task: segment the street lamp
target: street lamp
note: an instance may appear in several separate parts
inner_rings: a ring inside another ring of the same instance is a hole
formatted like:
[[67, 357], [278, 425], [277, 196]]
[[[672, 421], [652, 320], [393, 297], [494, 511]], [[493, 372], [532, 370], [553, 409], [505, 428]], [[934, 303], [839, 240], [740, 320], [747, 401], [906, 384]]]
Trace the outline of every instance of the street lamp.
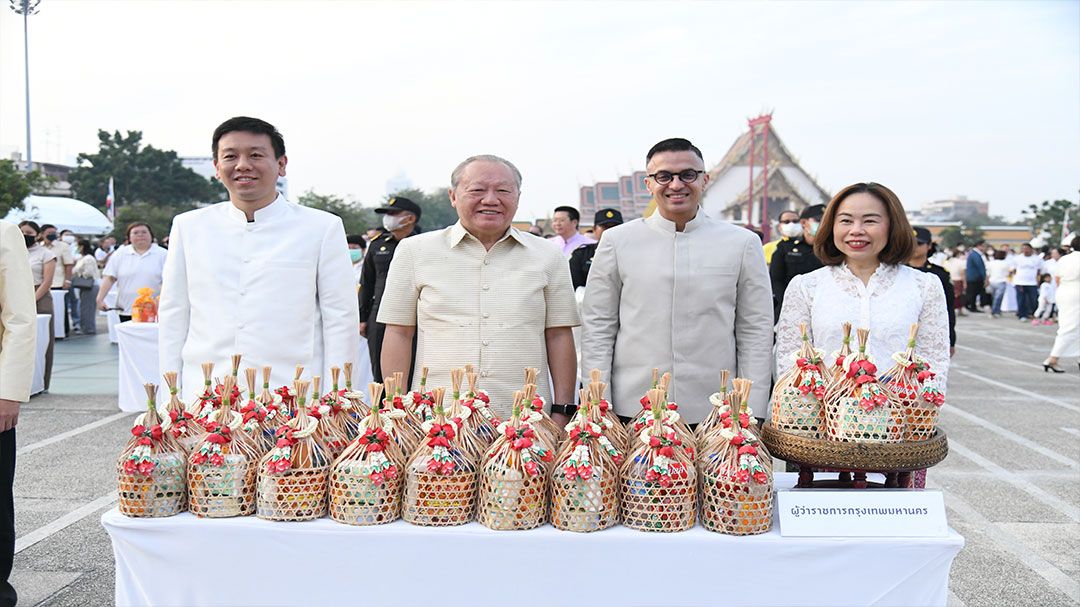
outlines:
[[28, 17], [32, 14], [36, 13], [41, 0], [9, 0], [12, 10], [18, 14], [22, 15], [24, 20], [24, 62], [25, 84], [26, 130], [26, 140], [27, 170], [32, 170], [31, 132], [30, 129], [30, 92], [29, 75], [28, 52]]

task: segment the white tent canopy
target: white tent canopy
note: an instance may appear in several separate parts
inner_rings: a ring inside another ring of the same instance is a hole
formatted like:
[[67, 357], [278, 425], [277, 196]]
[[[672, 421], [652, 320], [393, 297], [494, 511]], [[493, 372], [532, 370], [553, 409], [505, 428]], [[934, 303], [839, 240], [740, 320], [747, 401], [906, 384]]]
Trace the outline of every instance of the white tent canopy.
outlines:
[[30, 195], [24, 201], [24, 209], [10, 211], [4, 219], [16, 223], [25, 220], [31, 220], [39, 224], [51, 224], [57, 226], [58, 230], [68, 229], [79, 235], [102, 235], [112, 231], [113, 225], [102, 212], [89, 204], [72, 198]]

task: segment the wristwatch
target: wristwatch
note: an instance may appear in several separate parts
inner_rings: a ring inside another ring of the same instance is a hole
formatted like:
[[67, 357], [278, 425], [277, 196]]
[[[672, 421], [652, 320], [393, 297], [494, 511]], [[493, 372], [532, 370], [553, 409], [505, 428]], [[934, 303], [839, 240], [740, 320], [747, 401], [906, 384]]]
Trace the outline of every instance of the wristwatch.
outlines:
[[571, 417], [576, 414], [578, 407], [572, 404], [557, 404], [553, 403], [551, 406], [551, 414], [562, 414]]

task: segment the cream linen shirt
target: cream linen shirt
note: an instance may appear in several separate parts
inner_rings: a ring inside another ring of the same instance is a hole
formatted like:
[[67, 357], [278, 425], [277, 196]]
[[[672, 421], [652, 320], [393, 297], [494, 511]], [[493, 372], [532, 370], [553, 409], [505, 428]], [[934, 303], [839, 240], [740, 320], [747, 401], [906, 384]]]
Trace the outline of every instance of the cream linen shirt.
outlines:
[[202, 387], [201, 362], [215, 362], [215, 376], [227, 371], [231, 354], [243, 354], [242, 368], [272, 365], [271, 386], [291, 385], [296, 364], [306, 365], [305, 377], [321, 375], [328, 386], [330, 367], [359, 362], [359, 317], [353, 276], [342, 221], [332, 214], [291, 203], [280, 195], [272, 204], [255, 212], [253, 223], [247, 221], [245, 214], [228, 201], [179, 215], [173, 221], [159, 309], [159, 361], [161, 371], [181, 370], [184, 399], [191, 399]]
[[57, 260], [57, 264], [51, 287], [53, 289], [63, 289], [66, 278], [65, 266], [74, 266], [75, 260], [70, 245], [58, 239], [51, 242], [45, 241], [42, 246], [50, 250], [55, 256]]
[[37, 333], [36, 328], [36, 308], [30, 263], [21, 230], [12, 223], [0, 220], [0, 399], [28, 401], [34, 368]]
[[629, 416], [641, 410], [640, 399], [650, 386], [653, 367], [673, 374], [669, 396], [689, 423], [701, 422], [710, 409], [708, 397], [719, 389], [719, 372], [726, 368], [737, 376], [753, 380], [750, 404], [758, 418], [765, 415], [770, 384], [772, 355], [772, 306], [771, 285], [760, 240], [753, 232], [706, 216], [700, 208], [696, 217], [677, 233], [675, 224], [657, 213], [604, 231], [592, 263], [583, 304], [582, 375], [595, 368], [610, 379], [613, 404], [618, 415]]
[[[458, 222], [448, 228], [407, 238], [398, 244], [389, 272], [377, 319], [380, 323], [417, 327], [418, 343], [413, 369], [429, 367], [428, 387], [450, 387], [450, 370], [472, 363], [480, 373], [479, 386], [491, 395], [493, 409], [504, 417], [510, 414], [513, 392], [522, 388], [526, 366], [541, 369], [538, 390], [550, 404], [545, 329], [557, 327], [573, 327], [580, 324], [567, 262], [558, 249], [539, 237], [512, 229], [489, 251]], [[420, 373], [414, 372], [414, 385], [419, 381]]]

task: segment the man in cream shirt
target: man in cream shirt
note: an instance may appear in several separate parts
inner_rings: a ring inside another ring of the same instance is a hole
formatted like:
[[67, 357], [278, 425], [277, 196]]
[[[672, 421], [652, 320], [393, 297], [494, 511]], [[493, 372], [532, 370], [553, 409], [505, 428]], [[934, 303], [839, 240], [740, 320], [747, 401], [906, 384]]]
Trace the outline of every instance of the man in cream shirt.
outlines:
[[597, 249], [589, 275], [583, 307], [582, 371], [598, 368], [610, 379], [614, 410], [623, 417], [640, 411], [639, 399], [650, 386], [652, 367], [673, 373], [669, 396], [689, 423], [700, 423], [709, 411], [708, 397], [718, 390], [719, 371], [725, 369], [754, 381], [750, 403], [757, 418], [765, 415], [770, 382], [773, 314], [770, 282], [759, 238], [751, 231], [706, 216], [699, 206], [708, 179], [701, 152], [686, 139], [669, 139], [656, 144], [647, 155], [647, 186], [657, 204], [655, 214], [605, 231]]
[[[467, 158], [451, 174], [450, 199], [460, 220], [450, 227], [401, 240], [395, 252], [376, 320], [386, 325], [381, 360], [384, 374], [424, 367], [430, 368], [428, 387], [449, 386], [449, 370], [473, 363], [479, 372], [479, 387], [489, 392], [495, 412], [504, 417], [510, 414], [513, 391], [522, 388], [525, 366], [540, 369], [538, 390], [551, 405], [554, 418], [568, 422], [575, 384], [576, 356], [571, 328], [580, 324], [567, 263], [558, 249], [539, 237], [518, 231], [510, 225], [519, 203], [522, 175], [508, 160], [487, 155]], [[412, 335], [418, 334], [416, 360], [412, 361]], [[555, 394], [553, 403], [548, 386], [548, 369]]]
[[35, 357], [36, 339], [36, 310], [33, 281], [27, 251], [22, 232], [12, 223], [0, 221], [0, 607], [15, 606], [17, 597], [15, 590], [8, 581], [13, 562], [15, 538], [13, 492], [16, 452], [15, 437], [20, 405], [29, 399]]
[[329, 377], [329, 367], [358, 362], [359, 321], [353, 276], [342, 221], [334, 215], [291, 203], [276, 191], [276, 179], [285, 174], [287, 160], [282, 135], [271, 125], [255, 118], [235, 117], [216, 128], [211, 144], [217, 175], [230, 193], [229, 201], [185, 213], [174, 219], [164, 272], [159, 314], [160, 371], [181, 370], [184, 398], [191, 398], [202, 389], [201, 363], [211, 361], [223, 369], [234, 352], [244, 355], [243, 366], [273, 365], [272, 385], [290, 385], [296, 364], [306, 365], [309, 374]]

